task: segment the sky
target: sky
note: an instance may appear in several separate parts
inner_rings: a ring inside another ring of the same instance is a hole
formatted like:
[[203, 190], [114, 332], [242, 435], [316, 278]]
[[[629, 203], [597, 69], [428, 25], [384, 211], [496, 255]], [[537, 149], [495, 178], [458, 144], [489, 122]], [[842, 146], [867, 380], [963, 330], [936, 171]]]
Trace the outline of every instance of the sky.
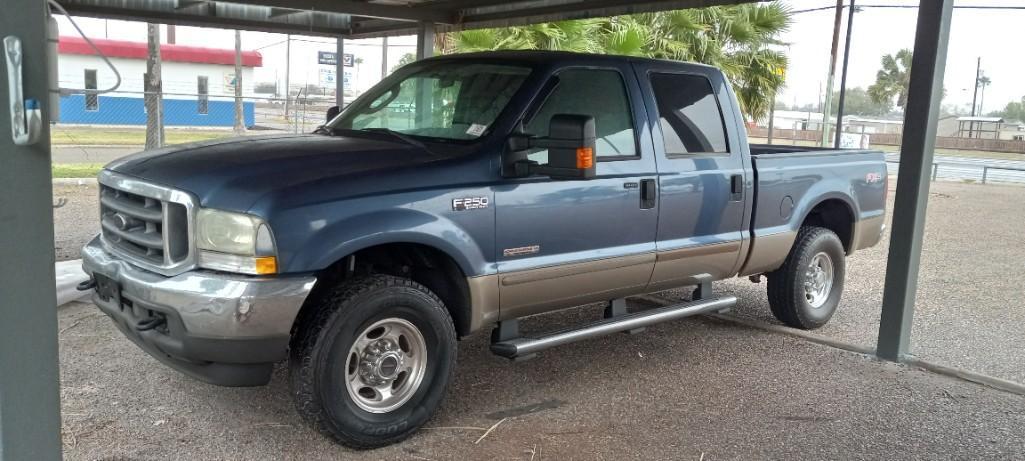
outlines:
[[[947, 94], [943, 103], [970, 107], [977, 58], [981, 57], [982, 71], [993, 82], [985, 90], [983, 112], [1003, 109], [1007, 102], [1020, 100], [1025, 94], [1025, 40], [1021, 30], [1025, 25], [1025, 10], [984, 10], [955, 8], [952, 19], [951, 32], [944, 83]], [[833, 28], [834, 9], [794, 14], [792, 27], [782, 39], [790, 44], [786, 49], [789, 59], [787, 87], [778, 98], [787, 104], [816, 103], [824, 90], [829, 68], [829, 58]], [[917, 14], [914, 8], [868, 8], [855, 14], [848, 75], [848, 87], [867, 87], [873, 83], [883, 55], [896, 53], [902, 48], [913, 49]], [[955, 6], [1025, 6], [1025, 0], [955, 0]], [[794, 11], [835, 5], [835, 0], [786, 0]], [[916, 5], [917, 1], [897, 0], [856, 0], [855, 5]], [[836, 76], [840, 73], [847, 15], [844, 11]], [[839, 77], [834, 85], [839, 89]]]
[[[981, 57], [983, 73], [993, 82], [985, 91], [983, 111], [1001, 110], [1007, 102], [1020, 100], [1025, 94], [1025, 45], [1022, 33], [1025, 22], [1025, 10], [1002, 10], [954, 9], [944, 85], [948, 93], [943, 104], [955, 104], [963, 108], [970, 106], [977, 59]], [[858, 0], [856, 4], [867, 5], [855, 16], [847, 87], [867, 87], [873, 83], [883, 55], [895, 53], [902, 48], [913, 48], [917, 8], [874, 8], [869, 5], [917, 5], [915, 0]], [[817, 104], [824, 92], [833, 27], [834, 10], [794, 13], [791, 29], [783, 35], [790, 62], [786, 87], [777, 98], [788, 104]], [[264, 56], [264, 67], [256, 69], [254, 79], [258, 82], [282, 82], [285, 71], [285, 35], [258, 32], [242, 32], [243, 49], [258, 49]], [[316, 85], [318, 78], [317, 50], [333, 51], [335, 46], [331, 38], [293, 36], [290, 71], [292, 85], [305, 82]], [[146, 28], [144, 23], [80, 18], [78, 22], [90, 36], [139, 41], [146, 40]], [[358, 79], [364, 88], [380, 77], [380, 39], [346, 41], [346, 52], [352, 52], [364, 60]], [[233, 48], [234, 31], [206, 28], [178, 27], [176, 37], [179, 44]], [[415, 37], [397, 37], [390, 40], [389, 69], [405, 54], [415, 52]], [[1025, 6], [1025, 0], [955, 0], [955, 6]], [[835, 5], [835, 0], [782, 0], [795, 11]], [[73, 30], [63, 17], [58, 18], [62, 35], [74, 34]], [[845, 12], [840, 47], [842, 53], [846, 21]], [[840, 59], [838, 58], [836, 88], [839, 88]]]

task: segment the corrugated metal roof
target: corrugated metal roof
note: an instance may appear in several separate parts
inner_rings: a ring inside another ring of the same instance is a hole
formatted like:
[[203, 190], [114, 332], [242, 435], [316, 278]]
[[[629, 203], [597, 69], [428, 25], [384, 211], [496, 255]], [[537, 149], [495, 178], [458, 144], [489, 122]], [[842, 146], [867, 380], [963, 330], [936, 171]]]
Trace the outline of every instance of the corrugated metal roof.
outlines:
[[177, 24], [317, 35], [341, 36], [356, 38], [413, 34], [419, 21], [435, 23], [439, 32], [489, 27], [500, 27], [569, 19], [610, 16], [643, 12], [743, 3], [744, 0], [428, 0], [237, 0], [216, 1], [195, 0], [58, 0], [68, 11], [75, 15]]

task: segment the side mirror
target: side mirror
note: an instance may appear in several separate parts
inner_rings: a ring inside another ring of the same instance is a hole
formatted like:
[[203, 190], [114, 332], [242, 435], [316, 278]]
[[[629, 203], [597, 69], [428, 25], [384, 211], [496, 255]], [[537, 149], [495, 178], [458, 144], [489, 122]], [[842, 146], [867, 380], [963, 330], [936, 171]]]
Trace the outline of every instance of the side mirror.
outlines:
[[340, 112], [340, 107], [338, 106], [331, 106], [327, 111], [326, 117], [326, 121], [329, 122], [337, 116]]
[[558, 114], [553, 116], [550, 122], [549, 136], [544, 138], [528, 138], [510, 139], [510, 145], [516, 150], [524, 150], [528, 148], [543, 148], [548, 150], [548, 163], [542, 165], [532, 161], [520, 160], [515, 162], [514, 167], [517, 175], [527, 176], [532, 174], [545, 175], [555, 179], [590, 179], [596, 176], [596, 161], [595, 154], [596, 132], [594, 118], [588, 115], [566, 114]]

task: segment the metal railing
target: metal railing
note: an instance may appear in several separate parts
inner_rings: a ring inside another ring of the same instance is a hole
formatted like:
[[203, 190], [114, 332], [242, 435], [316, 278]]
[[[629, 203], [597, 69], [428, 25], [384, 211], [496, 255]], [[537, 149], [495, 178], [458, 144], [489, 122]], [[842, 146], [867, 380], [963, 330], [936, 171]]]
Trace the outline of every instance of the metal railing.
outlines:
[[[995, 179], [1000, 182], [1025, 183], [1025, 167], [979, 163], [944, 161], [934, 161], [932, 164], [932, 173], [931, 177], [932, 181], [936, 181], [940, 177], [940, 167], [956, 168], [962, 170], [953, 172], [947, 171], [949, 177], [954, 179], [971, 180], [978, 178], [981, 184], [985, 184], [991, 180], [990, 175], [990, 170], [1006, 171], [1015, 172], [1021, 174], [1003, 175]], [[974, 176], [961, 174], [965, 169], [978, 171], [980, 173]], [[886, 159], [886, 163], [899, 164], [899, 160]]]

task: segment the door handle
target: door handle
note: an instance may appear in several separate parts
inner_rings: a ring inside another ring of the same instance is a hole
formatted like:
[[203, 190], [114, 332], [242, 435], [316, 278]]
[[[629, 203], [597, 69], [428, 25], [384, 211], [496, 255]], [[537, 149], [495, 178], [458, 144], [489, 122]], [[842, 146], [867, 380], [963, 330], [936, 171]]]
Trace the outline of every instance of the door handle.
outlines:
[[642, 209], [651, 209], [655, 207], [657, 195], [657, 189], [655, 179], [643, 179], [641, 182], [640, 207]]
[[743, 176], [739, 174], [731, 175], [731, 201], [740, 201], [743, 197]]

